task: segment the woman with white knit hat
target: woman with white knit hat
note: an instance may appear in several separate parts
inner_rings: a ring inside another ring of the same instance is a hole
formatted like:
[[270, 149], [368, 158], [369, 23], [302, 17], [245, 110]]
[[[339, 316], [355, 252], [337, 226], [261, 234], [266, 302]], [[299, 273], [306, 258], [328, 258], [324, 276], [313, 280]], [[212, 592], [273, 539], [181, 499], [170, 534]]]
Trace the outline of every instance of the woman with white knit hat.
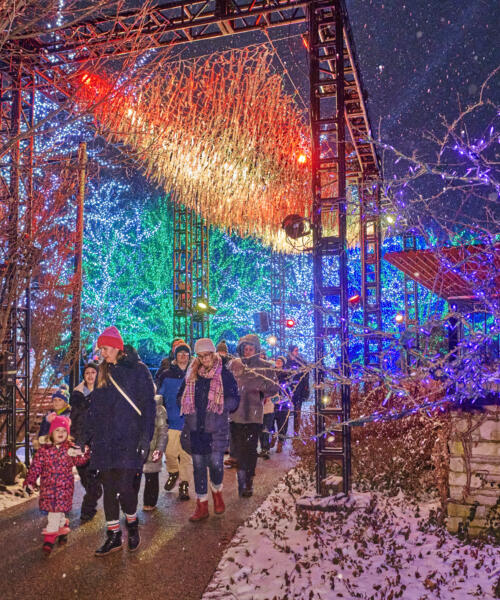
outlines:
[[181, 406], [181, 413], [184, 417], [184, 425], [181, 437], [182, 447], [192, 455], [195, 487], [197, 502], [195, 511], [189, 520], [193, 522], [199, 521], [208, 517], [208, 484], [207, 469], [209, 473], [215, 514], [222, 514], [225, 510], [222, 494], [222, 485], [224, 472], [223, 463], [224, 452], [228, 445], [229, 431], [229, 413], [237, 409], [239, 402], [238, 388], [233, 375], [223, 364], [221, 357], [217, 354], [213, 341], [208, 338], [202, 338], [196, 341], [194, 349], [196, 356], [189, 368], [178, 395]]

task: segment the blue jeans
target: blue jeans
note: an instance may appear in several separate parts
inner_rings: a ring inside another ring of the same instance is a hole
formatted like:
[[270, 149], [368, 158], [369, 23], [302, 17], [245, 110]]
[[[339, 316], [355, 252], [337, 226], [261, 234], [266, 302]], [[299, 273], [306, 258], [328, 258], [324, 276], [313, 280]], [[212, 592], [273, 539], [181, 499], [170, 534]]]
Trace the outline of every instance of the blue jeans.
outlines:
[[213, 452], [207, 455], [193, 454], [192, 456], [195, 487], [196, 494], [199, 496], [205, 496], [208, 490], [207, 467], [209, 471], [211, 483], [215, 486], [222, 484], [224, 471], [223, 464], [223, 452]]

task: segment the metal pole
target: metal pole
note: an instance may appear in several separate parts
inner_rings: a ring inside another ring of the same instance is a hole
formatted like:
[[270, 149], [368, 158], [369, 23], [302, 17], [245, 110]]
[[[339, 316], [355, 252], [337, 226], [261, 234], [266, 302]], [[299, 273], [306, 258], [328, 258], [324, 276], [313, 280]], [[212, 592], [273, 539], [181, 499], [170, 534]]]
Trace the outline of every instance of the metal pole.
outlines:
[[72, 308], [71, 336], [70, 353], [72, 364], [70, 375], [70, 392], [78, 385], [80, 378], [81, 312], [82, 278], [82, 260], [83, 244], [84, 222], [84, 204], [86, 177], [87, 159], [87, 150], [86, 143], [82, 142], [79, 146], [78, 155], [78, 180], [77, 215], [75, 236], [74, 269], [73, 299]]

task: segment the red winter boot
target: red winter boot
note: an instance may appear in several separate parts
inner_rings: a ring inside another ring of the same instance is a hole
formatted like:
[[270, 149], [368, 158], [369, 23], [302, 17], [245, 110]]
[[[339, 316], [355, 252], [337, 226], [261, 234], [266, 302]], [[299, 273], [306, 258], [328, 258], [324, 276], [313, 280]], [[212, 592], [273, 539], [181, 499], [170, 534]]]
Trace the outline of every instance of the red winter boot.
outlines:
[[196, 522], [204, 519], [209, 517], [208, 506], [208, 500], [204, 501], [197, 500], [196, 509], [189, 519], [192, 522]]
[[214, 513], [217, 514], [223, 514], [225, 511], [225, 505], [223, 500], [222, 493], [221, 491], [213, 491], [212, 489], [212, 494], [214, 506]]
[[44, 534], [44, 541], [42, 549], [45, 555], [50, 555], [57, 537], [57, 534]]

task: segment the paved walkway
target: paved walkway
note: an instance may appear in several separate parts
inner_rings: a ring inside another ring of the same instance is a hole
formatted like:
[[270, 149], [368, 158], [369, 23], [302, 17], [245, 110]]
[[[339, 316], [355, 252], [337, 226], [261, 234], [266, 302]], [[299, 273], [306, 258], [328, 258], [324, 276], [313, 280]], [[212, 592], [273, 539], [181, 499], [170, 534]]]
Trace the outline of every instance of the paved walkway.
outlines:
[[[234, 469], [226, 470], [224, 480], [225, 515], [213, 516], [198, 525], [187, 521], [194, 508], [194, 501], [178, 502], [177, 492], [163, 492], [165, 470], [161, 475], [161, 491], [157, 510], [151, 513], [142, 513], [142, 488], [140, 498], [139, 517], [141, 521], [142, 547], [132, 555], [126, 549], [98, 559], [92, 555], [104, 539], [104, 517], [102, 509], [91, 523], [79, 525], [79, 509], [81, 498], [81, 485], [77, 483], [73, 510], [70, 516], [71, 533], [66, 547], [55, 549], [49, 558], [43, 557], [41, 549], [42, 540], [41, 531], [46, 519], [38, 511], [38, 498], [0, 513], [0, 597], [4, 600], [43, 598], [54, 600], [78, 599], [157, 600], [199, 600], [212, 576], [226, 546], [233, 536], [237, 528], [261, 503], [292, 464], [292, 459], [285, 453], [277, 456], [273, 451], [271, 460], [265, 461], [259, 459], [254, 495], [251, 499], [238, 498], [236, 487], [236, 473]], [[212, 502], [210, 498], [209, 507], [212, 512]]]

